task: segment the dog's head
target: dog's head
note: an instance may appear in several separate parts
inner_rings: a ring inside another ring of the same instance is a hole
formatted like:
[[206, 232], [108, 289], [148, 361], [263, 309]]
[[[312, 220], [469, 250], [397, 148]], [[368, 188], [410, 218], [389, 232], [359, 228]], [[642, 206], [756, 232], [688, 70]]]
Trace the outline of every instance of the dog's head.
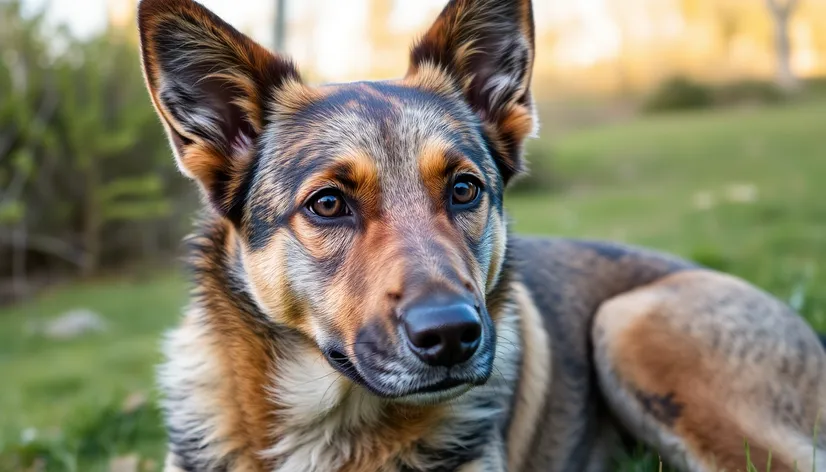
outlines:
[[312, 87], [303, 83], [292, 63], [264, 49], [191, 0], [143, 0], [139, 18], [144, 69], [152, 100], [165, 126], [180, 169], [198, 183], [211, 208], [235, 228], [241, 247], [244, 277], [258, 306], [271, 322], [297, 330], [313, 342], [337, 370], [377, 395], [415, 401], [435, 401], [451, 398], [489, 379], [494, 356], [497, 318], [488, 311], [489, 297], [500, 281], [507, 240], [502, 201], [504, 188], [522, 167], [522, 145], [535, 126], [529, 85], [534, 54], [533, 24], [530, 0], [452, 0], [412, 50], [408, 74], [401, 80]]

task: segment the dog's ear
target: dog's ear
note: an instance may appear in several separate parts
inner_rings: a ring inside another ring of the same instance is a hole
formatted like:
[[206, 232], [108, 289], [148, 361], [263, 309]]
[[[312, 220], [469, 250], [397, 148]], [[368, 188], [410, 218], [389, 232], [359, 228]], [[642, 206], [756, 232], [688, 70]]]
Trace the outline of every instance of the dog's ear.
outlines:
[[277, 90], [292, 82], [300, 81], [298, 73], [290, 62], [273, 54], [236, 30], [196, 2], [189, 0], [143, 0], [139, 6], [138, 18], [144, 74], [153, 103], [164, 124], [179, 167], [183, 173], [197, 181], [214, 208], [231, 219], [239, 218], [244, 182], [254, 157], [254, 145], [267, 120], [266, 102], [272, 99]]
[[531, 0], [451, 0], [427, 32], [412, 49], [410, 69], [407, 76], [428, 75], [437, 67], [439, 72], [448, 74], [461, 89], [465, 99], [480, 117], [497, 156], [501, 170], [506, 181], [522, 169], [522, 148], [524, 140], [533, 133], [536, 123], [530, 89], [530, 83], [534, 57], [534, 27]]

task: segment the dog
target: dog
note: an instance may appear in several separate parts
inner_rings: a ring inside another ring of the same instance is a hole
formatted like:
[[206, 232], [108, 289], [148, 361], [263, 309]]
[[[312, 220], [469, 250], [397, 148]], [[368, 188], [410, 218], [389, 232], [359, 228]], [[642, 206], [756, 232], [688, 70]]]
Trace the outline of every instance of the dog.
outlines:
[[400, 80], [309, 86], [287, 58], [271, 53], [192, 0], [143, 0], [139, 6], [139, 29], [145, 80], [181, 171], [198, 184], [207, 208], [188, 246], [194, 290], [183, 320], [165, 342], [166, 361], [159, 374], [169, 446], [166, 471], [391, 472], [610, 471], [615, 452], [631, 439], [648, 445], [682, 471], [744, 470], [746, 447], [758, 468], [770, 461], [773, 471], [826, 469], [826, 354], [817, 335], [790, 308], [742, 280], [651, 250], [597, 241], [519, 238], [508, 233], [502, 193], [524, 169], [523, 145], [538, 127], [529, 84], [535, 55], [531, 0], [451, 0], [411, 50], [409, 70]]

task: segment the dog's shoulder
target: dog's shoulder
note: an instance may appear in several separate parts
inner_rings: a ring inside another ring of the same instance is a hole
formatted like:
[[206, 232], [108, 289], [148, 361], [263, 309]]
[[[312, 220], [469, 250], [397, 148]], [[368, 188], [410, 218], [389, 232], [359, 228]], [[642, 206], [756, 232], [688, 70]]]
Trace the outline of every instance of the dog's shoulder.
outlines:
[[524, 285], [530, 299], [530, 304], [538, 311], [554, 352], [565, 353], [566, 358], [583, 362], [567, 362], [566, 367], [582, 365], [580, 370], [587, 369], [585, 361], [588, 357], [588, 332], [594, 314], [602, 303], [619, 294], [647, 284], [675, 272], [695, 268], [694, 264], [670, 255], [634, 246], [590, 240], [551, 238], [510, 237], [508, 255], [513, 279]]
[[593, 415], [594, 389], [591, 383], [592, 376], [590, 334], [592, 319], [601, 304], [619, 294], [650, 283], [671, 273], [694, 267], [691, 263], [672, 256], [637, 247], [605, 242], [573, 239], [510, 237], [507, 262], [515, 288], [511, 294], [519, 313], [523, 354], [517, 385], [517, 399], [510, 417], [510, 433], [507, 441], [512, 470], [547, 470], [551, 464], [563, 464], [566, 470], [584, 470], [582, 465], [601, 461], [596, 437], [600, 420]]
[[671, 255], [635, 246], [594, 240], [555, 238], [539, 238], [514, 236], [509, 240], [509, 261], [517, 279], [524, 283], [541, 312], [545, 314], [559, 307], [571, 304], [580, 305], [593, 311], [599, 303], [617, 294], [651, 282], [670, 273], [696, 267], [694, 264]]

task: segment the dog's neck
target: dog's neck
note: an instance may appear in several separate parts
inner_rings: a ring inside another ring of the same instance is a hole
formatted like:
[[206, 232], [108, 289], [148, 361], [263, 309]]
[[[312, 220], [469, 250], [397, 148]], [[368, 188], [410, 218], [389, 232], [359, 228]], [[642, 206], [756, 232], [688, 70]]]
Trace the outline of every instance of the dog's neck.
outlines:
[[513, 372], [519, 356], [516, 319], [509, 309], [504, 289], [493, 297], [501, 338], [514, 332], [514, 339], [500, 339], [493, 379], [449, 404], [413, 407], [377, 398], [335, 371], [311, 342], [295, 332], [275, 326], [259, 311], [245, 287], [233, 228], [214, 218], [202, 224], [200, 232], [189, 240], [190, 253], [189, 264], [195, 283], [192, 304], [182, 327], [171, 335], [167, 347], [169, 359], [161, 375], [173, 452], [198, 471], [221, 465], [229, 470], [288, 471], [392, 471], [451, 470], [480, 455], [484, 445], [505, 428], [504, 419], [513, 394], [513, 379], [503, 378], [504, 373]]

